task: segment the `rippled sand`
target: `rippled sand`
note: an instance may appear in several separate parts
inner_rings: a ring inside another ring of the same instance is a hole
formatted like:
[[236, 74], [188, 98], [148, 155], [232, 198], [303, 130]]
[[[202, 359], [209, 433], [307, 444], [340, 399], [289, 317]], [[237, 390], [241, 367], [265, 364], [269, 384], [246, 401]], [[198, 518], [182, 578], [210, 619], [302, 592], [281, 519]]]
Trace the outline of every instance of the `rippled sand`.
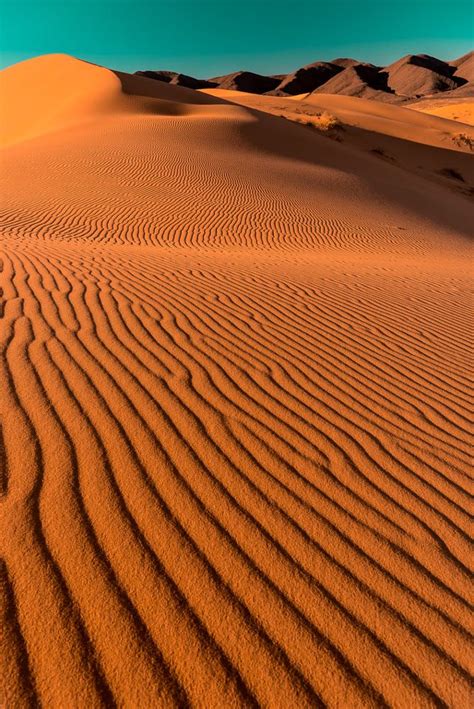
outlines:
[[[5, 80], [11, 111], [1, 158], [3, 301], [1, 392], [4, 452], [0, 488], [4, 703], [9, 707], [183, 706], [222, 707], [469, 707], [469, 537], [468, 516], [470, 385], [469, 221], [474, 213], [467, 197], [366, 153], [282, 119], [185, 89], [122, 75], [65, 57], [47, 57], [18, 66]], [[29, 109], [17, 96], [31, 81]]]

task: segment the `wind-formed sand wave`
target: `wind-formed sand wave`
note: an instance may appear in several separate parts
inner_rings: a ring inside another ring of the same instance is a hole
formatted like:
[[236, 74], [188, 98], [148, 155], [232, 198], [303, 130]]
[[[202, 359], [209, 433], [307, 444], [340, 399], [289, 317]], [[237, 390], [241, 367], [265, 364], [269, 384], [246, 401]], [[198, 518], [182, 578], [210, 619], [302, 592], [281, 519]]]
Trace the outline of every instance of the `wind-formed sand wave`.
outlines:
[[[466, 198], [287, 122], [209, 98], [173, 115], [135, 109], [124, 111], [114, 102], [103, 116], [84, 109], [86, 119], [10, 145], [2, 153], [3, 268], [2, 385], [4, 469], [0, 476], [2, 543], [3, 690], [7, 706], [75, 706], [468, 707], [470, 687], [469, 516], [471, 386], [468, 243], [462, 227], [472, 210]], [[193, 91], [151, 83], [169, 101], [168, 89], [185, 104]], [[55, 58], [72, 82], [75, 61]], [[133, 78], [141, 92], [152, 91], [149, 80]]]

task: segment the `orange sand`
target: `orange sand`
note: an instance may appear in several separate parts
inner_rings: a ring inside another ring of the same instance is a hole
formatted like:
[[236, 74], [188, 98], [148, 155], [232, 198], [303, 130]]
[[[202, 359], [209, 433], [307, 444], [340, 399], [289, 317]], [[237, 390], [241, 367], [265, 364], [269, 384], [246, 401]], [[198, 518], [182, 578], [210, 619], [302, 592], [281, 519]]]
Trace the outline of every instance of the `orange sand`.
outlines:
[[440, 99], [428, 99], [411, 104], [408, 107], [415, 110], [446, 118], [451, 120], [455, 120], [470, 126], [474, 126], [474, 98], [454, 99], [454, 98], [447, 101]]
[[[368, 150], [349, 126], [339, 142], [301, 125], [199, 92], [114, 72], [54, 55], [27, 62], [2, 72], [3, 137], [2, 176], [3, 305], [1, 393], [4, 448], [0, 506], [2, 570], [1, 705], [58, 707], [242, 707], [468, 707], [470, 682], [468, 489], [470, 396], [469, 229], [473, 214], [467, 172], [461, 190], [430, 178], [430, 165], [462, 170], [469, 153], [436, 143], [441, 119], [388, 105], [383, 111], [406, 111], [406, 138], [363, 124], [374, 140], [397, 140], [397, 164]], [[408, 145], [423, 148], [425, 174], [402, 163]]]

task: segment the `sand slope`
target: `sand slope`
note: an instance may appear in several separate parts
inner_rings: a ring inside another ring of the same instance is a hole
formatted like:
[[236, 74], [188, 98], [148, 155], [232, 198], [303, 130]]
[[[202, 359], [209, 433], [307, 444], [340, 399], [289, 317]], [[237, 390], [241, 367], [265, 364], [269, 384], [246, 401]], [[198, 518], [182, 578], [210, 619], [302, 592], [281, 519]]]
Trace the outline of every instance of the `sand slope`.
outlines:
[[[257, 96], [253, 94], [215, 89], [207, 89], [202, 92], [209, 96], [226, 99], [240, 105], [283, 118], [319, 132], [363, 153], [389, 162], [400, 170], [407, 171], [470, 196], [474, 193], [474, 128], [457, 121], [423, 113], [421, 108], [415, 112], [403, 107], [391, 105], [357, 97], [315, 93], [298, 95], [290, 98], [284, 97]], [[332, 123], [335, 127], [328, 131]], [[416, 108], [420, 103], [409, 107]]]
[[[117, 74], [57, 55], [2, 72], [11, 111], [1, 158], [3, 288], [1, 384], [3, 466], [0, 478], [0, 549], [2, 556], [2, 701], [9, 706], [89, 707], [93, 706], [468, 707], [470, 682], [468, 493], [470, 392], [469, 225], [474, 210], [468, 198], [369, 154], [277, 117], [154, 80]], [[45, 79], [35, 99], [51, 109], [48, 120], [20, 119], [29, 77]], [[24, 72], [20, 83], [9, 72]]]
[[452, 120], [458, 121], [463, 124], [474, 126], [474, 102], [473, 98], [436, 100], [432, 98], [416, 102], [407, 106], [412, 109]]

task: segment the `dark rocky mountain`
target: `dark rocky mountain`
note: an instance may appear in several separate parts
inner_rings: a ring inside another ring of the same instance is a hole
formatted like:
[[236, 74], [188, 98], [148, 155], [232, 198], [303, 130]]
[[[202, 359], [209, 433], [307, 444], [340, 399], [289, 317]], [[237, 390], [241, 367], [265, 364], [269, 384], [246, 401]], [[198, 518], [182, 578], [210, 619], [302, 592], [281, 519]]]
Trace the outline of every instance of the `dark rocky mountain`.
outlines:
[[455, 70], [453, 76], [462, 78], [470, 82], [474, 82], [474, 50], [468, 53], [450, 63]]
[[150, 78], [195, 89], [208, 88], [219, 88], [261, 94], [288, 96], [316, 92], [357, 96], [391, 102], [402, 102], [433, 95], [449, 98], [474, 96], [474, 52], [470, 52], [449, 63], [426, 54], [408, 55], [385, 67], [380, 67], [351, 58], [337, 58], [329, 62], [319, 61], [303, 66], [288, 74], [263, 75], [249, 71], [240, 71], [207, 79], [197, 79], [191, 76], [171, 71], [140, 71], [136, 73]]
[[457, 88], [453, 90], [447, 91], [442, 92], [438, 94], [435, 94], [436, 98], [448, 98], [446, 99], [455, 98], [465, 98], [474, 97], [474, 82], [468, 82]]
[[466, 79], [455, 75], [455, 67], [446, 62], [437, 59], [428, 55], [422, 54], [418, 55], [409, 55], [386, 67], [385, 71], [388, 75], [388, 87], [398, 95], [412, 97], [425, 96], [440, 92], [453, 90], [466, 83]]
[[280, 83], [272, 93], [279, 95], [295, 95], [310, 92], [328, 81], [338, 73], [342, 71], [342, 67], [331, 63], [323, 62], [315, 62], [315, 63], [307, 65], [284, 77]]
[[182, 86], [193, 89], [210, 88], [214, 88], [218, 86], [218, 84], [208, 80], [199, 79], [180, 73], [169, 71], [152, 71], [148, 70], [146, 71], [137, 71], [136, 74], [168, 83]]
[[355, 65], [364, 63], [352, 58], [337, 58], [330, 61], [331, 64], [342, 67], [344, 69]]
[[281, 80], [277, 77], [267, 76], [247, 71], [239, 71], [230, 74], [218, 77], [212, 77], [209, 81], [214, 83], [220, 88], [261, 94], [266, 93], [276, 88]]
[[388, 75], [378, 67], [371, 64], [360, 64], [362, 63], [349, 66], [336, 75], [332, 79], [316, 89], [315, 92], [337, 94], [370, 98], [375, 97], [375, 94], [386, 93], [388, 98], [391, 98], [394, 93], [388, 86], [387, 81]]

